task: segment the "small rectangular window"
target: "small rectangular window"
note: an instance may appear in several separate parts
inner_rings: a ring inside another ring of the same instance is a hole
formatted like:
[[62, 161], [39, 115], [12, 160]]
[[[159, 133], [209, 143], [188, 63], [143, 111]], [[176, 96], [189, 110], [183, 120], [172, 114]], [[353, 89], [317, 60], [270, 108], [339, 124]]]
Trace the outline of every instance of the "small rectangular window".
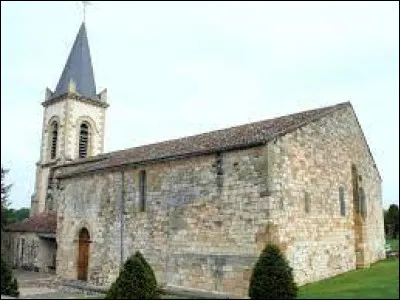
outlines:
[[361, 216], [364, 217], [367, 215], [367, 205], [365, 195], [364, 189], [361, 186], [359, 190], [360, 200], [360, 207], [359, 209], [361, 213]]
[[309, 193], [307, 192], [305, 192], [305, 199], [304, 197], [305, 205], [305, 212], [308, 213], [310, 212], [310, 200]]
[[140, 198], [139, 196], [140, 202], [140, 210], [141, 212], [145, 211], [146, 201], [146, 172], [145, 170], [141, 170], [139, 173], [139, 186]]
[[344, 193], [344, 189], [343, 187], [339, 187], [339, 194], [340, 208], [340, 212], [341, 216], [345, 216], [345, 204]]

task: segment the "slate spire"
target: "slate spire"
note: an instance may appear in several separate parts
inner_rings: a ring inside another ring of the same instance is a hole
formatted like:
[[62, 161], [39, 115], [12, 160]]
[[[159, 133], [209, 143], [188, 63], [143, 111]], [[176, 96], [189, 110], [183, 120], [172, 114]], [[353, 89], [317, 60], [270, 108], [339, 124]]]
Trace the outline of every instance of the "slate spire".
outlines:
[[99, 98], [96, 94], [96, 90], [93, 70], [85, 24], [84, 21], [81, 25], [70, 53], [54, 93], [51, 97], [56, 97], [68, 92], [69, 91], [73, 91], [85, 97], [93, 99], [97, 99]]

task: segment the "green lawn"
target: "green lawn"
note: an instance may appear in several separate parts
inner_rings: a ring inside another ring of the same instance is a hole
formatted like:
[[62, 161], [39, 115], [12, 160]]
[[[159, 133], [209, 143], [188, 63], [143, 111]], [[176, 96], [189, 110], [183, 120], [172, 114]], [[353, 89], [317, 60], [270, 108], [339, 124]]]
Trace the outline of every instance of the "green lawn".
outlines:
[[386, 243], [390, 245], [393, 250], [398, 250], [399, 248], [399, 240], [398, 238], [396, 239], [388, 239], [387, 238]]
[[298, 299], [314, 299], [318, 298], [335, 299], [364, 299], [368, 298], [383, 299], [399, 299], [399, 259], [390, 259], [373, 264], [369, 269], [363, 269], [351, 271], [341, 275], [336, 276], [332, 278], [313, 283], [300, 287]]

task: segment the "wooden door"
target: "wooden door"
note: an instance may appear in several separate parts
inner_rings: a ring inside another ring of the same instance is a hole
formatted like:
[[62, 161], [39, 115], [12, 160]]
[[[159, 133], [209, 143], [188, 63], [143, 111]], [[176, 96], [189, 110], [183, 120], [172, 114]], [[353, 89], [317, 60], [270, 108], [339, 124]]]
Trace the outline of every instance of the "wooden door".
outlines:
[[82, 280], [87, 281], [88, 273], [88, 266], [89, 252], [90, 238], [88, 230], [86, 228], [82, 228], [79, 234], [78, 260], [77, 269], [78, 276], [78, 280]]

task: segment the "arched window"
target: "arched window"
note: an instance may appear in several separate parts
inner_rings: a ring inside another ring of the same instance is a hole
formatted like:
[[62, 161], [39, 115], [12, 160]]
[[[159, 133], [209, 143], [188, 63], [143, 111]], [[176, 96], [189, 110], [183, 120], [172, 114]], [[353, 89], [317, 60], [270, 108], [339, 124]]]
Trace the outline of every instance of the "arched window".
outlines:
[[82, 123], [80, 127], [79, 142], [79, 158], [84, 158], [88, 156], [89, 148], [89, 125], [86, 123]]
[[51, 123], [51, 138], [50, 143], [51, 143], [50, 147], [51, 147], [50, 153], [50, 157], [51, 159], [55, 159], [56, 158], [57, 148], [58, 127], [58, 125], [57, 120]]

